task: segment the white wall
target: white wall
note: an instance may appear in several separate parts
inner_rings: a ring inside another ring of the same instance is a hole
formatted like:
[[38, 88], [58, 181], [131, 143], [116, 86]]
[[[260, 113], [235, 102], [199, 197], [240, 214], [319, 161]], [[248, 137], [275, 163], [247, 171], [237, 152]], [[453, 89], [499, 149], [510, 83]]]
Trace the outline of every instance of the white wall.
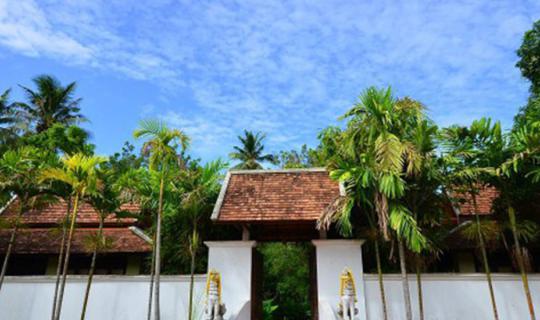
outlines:
[[[146, 320], [149, 288], [149, 276], [95, 276], [92, 287], [86, 320]], [[55, 282], [55, 277], [45, 276], [37, 277], [7, 277], [0, 293], [0, 319], [19, 320], [45, 320], [50, 318]], [[161, 276], [160, 296], [162, 320], [179, 320], [187, 318], [187, 309], [189, 286], [189, 276]], [[62, 314], [62, 319], [79, 319], [86, 283], [86, 276], [74, 276], [69, 278], [66, 286]], [[195, 285], [195, 301], [200, 303], [201, 307], [196, 309], [202, 313], [204, 298], [205, 276], [197, 275]]]
[[[493, 319], [488, 287], [483, 274], [429, 274], [423, 276], [422, 282], [423, 286], [424, 307], [426, 320], [452, 319], [467, 320]], [[518, 320], [529, 319], [528, 309], [519, 275], [507, 274], [494, 274], [494, 287], [500, 320]], [[389, 315], [389, 319], [396, 320], [405, 319], [404, 313], [402, 289], [400, 275], [385, 275], [384, 279]], [[368, 314], [368, 319], [382, 319], [382, 313], [380, 293], [376, 275], [365, 274], [366, 301]], [[540, 315], [540, 275], [531, 275], [529, 279], [537, 316]], [[411, 291], [414, 317], [418, 320], [417, 295], [417, 284], [413, 273], [409, 279]]]

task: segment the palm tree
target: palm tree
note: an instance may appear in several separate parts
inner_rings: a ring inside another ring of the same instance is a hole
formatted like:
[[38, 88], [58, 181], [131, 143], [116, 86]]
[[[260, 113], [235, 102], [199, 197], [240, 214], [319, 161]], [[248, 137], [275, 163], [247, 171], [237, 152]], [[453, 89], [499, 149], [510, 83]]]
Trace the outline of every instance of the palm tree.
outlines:
[[9, 150], [0, 157], [0, 190], [16, 197], [17, 213], [15, 218], [6, 253], [4, 258], [0, 275], [0, 290], [2, 286], [12, 250], [20, 225], [20, 221], [22, 217], [23, 213], [43, 202], [50, 199], [44, 198], [44, 187], [35, 180], [42, 168], [52, 161], [47, 154], [33, 147], [23, 147], [15, 150]]
[[170, 129], [162, 122], [154, 120], [145, 120], [140, 122], [140, 128], [134, 131], [134, 138], [149, 138], [144, 144], [142, 150], [149, 158], [149, 169], [158, 173], [159, 177], [159, 191], [158, 206], [156, 222], [156, 240], [154, 246], [155, 264], [154, 268], [155, 276], [155, 293], [154, 297], [155, 301], [155, 320], [160, 320], [160, 307], [159, 300], [161, 257], [160, 253], [161, 247], [161, 230], [163, 207], [163, 202], [166, 180], [168, 180], [171, 167], [175, 165], [177, 161], [177, 148], [180, 147], [183, 151], [187, 148], [189, 141], [188, 136], [182, 131], [175, 129]]
[[72, 187], [73, 197], [73, 208], [70, 220], [70, 224], [66, 244], [65, 255], [63, 261], [62, 276], [58, 296], [58, 303], [55, 302], [56, 310], [55, 320], [59, 320], [61, 314], [63, 298], [69, 263], [70, 253], [77, 217], [80, 201], [84, 201], [85, 195], [94, 193], [98, 185], [97, 166], [106, 160], [104, 158], [95, 156], [87, 156], [79, 153], [72, 156], [65, 156], [62, 160], [62, 168], [49, 168], [44, 170], [41, 176], [41, 180], [59, 181], [67, 184]]
[[88, 203], [97, 211], [99, 218], [99, 224], [97, 234], [89, 239], [89, 245], [92, 251], [92, 255], [87, 284], [81, 314], [81, 320], [85, 320], [86, 311], [96, 264], [97, 256], [99, 252], [107, 249], [111, 243], [106, 238], [103, 234], [104, 223], [106, 218], [110, 215], [114, 213], [117, 218], [124, 216], [130, 215], [130, 213], [121, 211], [121, 203], [119, 199], [119, 195], [117, 190], [114, 186], [114, 177], [111, 172], [105, 169], [101, 169], [96, 172], [100, 182], [96, 191], [96, 192], [88, 197]]
[[193, 320], [194, 274], [195, 276], [196, 258], [200, 246], [199, 235], [199, 222], [205, 215], [209, 216], [214, 205], [215, 200], [220, 189], [220, 182], [223, 177], [222, 171], [228, 166], [219, 159], [214, 161], [209, 162], [203, 166], [188, 170], [182, 171], [178, 180], [180, 183], [178, 187], [181, 199], [181, 209], [187, 217], [190, 224], [191, 234], [189, 241], [190, 267], [190, 285], [188, 309], [188, 320]]
[[338, 221], [338, 227], [351, 229], [350, 216], [356, 203], [362, 203], [375, 213], [374, 225], [378, 225], [378, 231], [384, 240], [389, 240], [391, 229], [397, 238], [407, 319], [412, 319], [412, 311], [405, 259], [404, 241], [412, 252], [420, 252], [428, 244], [411, 212], [402, 204], [402, 199], [405, 194], [406, 183], [405, 178], [418, 172], [421, 156], [414, 147], [411, 136], [412, 129], [424, 118], [422, 106], [407, 98], [399, 100], [394, 98], [390, 88], [381, 90], [371, 87], [364, 91], [355, 105], [342, 117], [349, 119], [342, 146], [342, 150], [338, 152], [342, 158], [331, 172], [331, 177], [345, 185], [348, 195], [340, 204], [334, 206], [336, 210], [330, 210], [328, 221]]
[[42, 132], [46, 130], [56, 123], [70, 125], [86, 119], [80, 112], [79, 104], [82, 98], [74, 98], [74, 93], [76, 89], [76, 83], [73, 82], [64, 87], [57, 79], [49, 75], [41, 75], [34, 78], [33, 81], [38, 90], [33, 90], [24, 86], [21, 86], [27, 97], [28, 103], [18, 103], [16, 104], [29, 123], [33, 123], [37, 132]]
[[[15, 136], [16, 131], [14, 126], [17, 121], [16, 114], [13, 109], [13, 104], [9, 102], [10, 88], [0, 95], [0, 145], [5, 146], [9, 145], [13, 140]], [[4, 148], [0, 146], [0, 154]]]
[[244, 136], [237, 136], [241, 143], [241, 146], [233, 146], [234, 150], [236, 150], [229, 154], [231, 159], [240, 161], [240, 163], [235, 166], [234, 169], [243, 169], [247, 170], [262, 169], [261, 162], [266, 162], [275, 163], [275, 157], [270, 154], [263, 154], [264, 150], [263, 142], [265, 135], [259, 132], [255, 133], [250, 131], [244, 130]]
[[499, 232], [498, 227], [495, 222], [484, 222], [480, 220], [478, 208], [477, 197], [479, 192], [484, 186], [487, 179], [494, 172], [493, 167], [486, 166], [482, 159], [480, 152], [482, 145], [486, 145], [494, 136], [494, 132], [500, 130], [500, 126], [496, 126], [492, 127], [488, 124], [486, 118], [482, 120], [473, 122], [470, 128], [464, 127], [454, 126], [444, 129], [442, 133], [442, 141], [445, 151], [442, 157], [446, 167], [444, 176], [446, 180], [445, 185], [446, 188], [453, 189], [456, 194], [463, 194], [468, 195], [473, 205], [475, 223], [468, 228], [463, 230], [466, 237], [477, 241], [481, 254], [483, 266], [485, 272], [488, 285], [494, 318], [498, 320], [498, 312], [486, 247], [489, 240], [496, 236]]

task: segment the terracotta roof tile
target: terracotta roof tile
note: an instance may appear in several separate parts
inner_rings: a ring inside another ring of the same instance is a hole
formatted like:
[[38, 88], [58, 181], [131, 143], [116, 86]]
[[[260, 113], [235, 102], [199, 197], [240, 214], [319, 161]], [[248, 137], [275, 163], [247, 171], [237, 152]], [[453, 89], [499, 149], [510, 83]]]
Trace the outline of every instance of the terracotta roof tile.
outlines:
[[[493, 202], [499, 197], [499, 193], [497, 189], [493, 187], [489, 186], [483, 186], [478, 192], [476, 196], [476, 201], [478, 210], [476, 213], [479, 215], [490, 215], [492, 212]], [[455, 194], [454, 197], [458, 203], [458, 209], [461, 215], [466, 216], [475, 214], [474, 205], [472, 198], [469, 194], [464, 194]]]
[[[42, 208], [36, 209], [23, 213], [22, 223], [29, 226], [36, 225], [52, 225], [57, 224], [65, 217], [67, 209], [67, 203], [61, 199], [56, 202], [49, 204]], [[87, 203], [83, 203], [79, 206], [78, 213], [77, 222], [79, 225], [83, 225], [87, 224], [94, 225], [99, 223], [98, 215], [95, 209]], [[117, 219], [114, 215], [110, 215], [105, 221], [105, 225], [130, 225], [135, 223], [137, 219], [131, 218], [125, 218]], [[11, 203], [1, 215], [5, 217], [15, 216], [18, 211], [18, 203], [16, 200], [12, 203]], [[139, 206], [135, 204], [127, 204], [122, 205], [121, 209], [134, 213], [138, 212]]]
[[[30, 229], [22, 229], [18, 232], [13, 251], [14, 253], [25, 254], [54, 254], [58, 253], [62, 235], [57, 232], [52, 232], [52, 229], [46, 228], [32, 228]], [[105, 252], [112, 253], [142, 253], [151, 252], [151, 245], [136, 235], [128, 228], [105, 228], [104, 233], [105, 237], [111, 240], [112, 247], [108, 248]], [[73, 240], [71, 253], [88, 253], [89, 251], [85, 244], [88, 238], [97, 233], [97, 228], [86, 228], [82, 229], [76, 229]], [[6, 252], [7, 245], [11, 234], [11, 230], [0, 230], [0, 253]]]
[[228, 182], [223, 187], [223, 198], [217, 202], [214, 219], [219, 222], [267, 222], [290, 221], [316, 221], [328, 205], [332, 203], [339, 194], [339, 187], [338, 183], [330, 179], [327, 170], [285, 170], [231, 171]]

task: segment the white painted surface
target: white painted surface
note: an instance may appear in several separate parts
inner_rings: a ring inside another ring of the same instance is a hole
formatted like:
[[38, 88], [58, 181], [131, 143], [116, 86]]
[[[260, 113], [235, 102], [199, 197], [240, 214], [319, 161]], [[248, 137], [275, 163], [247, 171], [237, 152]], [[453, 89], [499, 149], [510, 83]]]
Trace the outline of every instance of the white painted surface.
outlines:
[[[485, 275], [481, 274], [425, 274], [422, 279], [425, 316], [425, 320], [437, 320], [448, 319], [471, 320], [494, 319]], [[500, 320], [519, 320], [530, 319], [521, 281], [519, 276], [514, 274], [493, 274], [494, 287]], [[400, 275], [394, 274], [384, 276], [384, 281], [388, 305], [389, 319], [396, 320], [405, 319]], [[365, 284], [367, 300], [368, 319], [382, 319], [382, 309], [379, 288], [376, 275], [365, 275]], [[540, 315], [540, 275], [530, 275], [530, 284], [537, 316]], [[414, 274], [410, 274], [410, 284], [414, 319], [418, 319], [417, 285]]]
[[[86, 320], [146, 320], [148, 300], [149, 276], [95, 276], [89, 300]], [[45, 276], [37, 277], [7, 277], [0, 293], [0, 319], [19, 320], [45, 320], [50, 319], [54, 291], [55, 277]], [[189, 286], [189, 276], [161, 276], [161, 304], [162, 320], [179, 320], [187, 318], [187, 310]], [[62, 319], [68, 320], [79, 319], [86, 285], [86, 277], [80, 276], [69, 277], [66, 287], [62, 313]], [[197, 275], [195, 285], [195, 301], [200, 304], [195, 311], [203, 312], [205, 280], [206, 276]]]
[[318, 293], [319, 299], [319, 320], [331, 320], [338, 319], [337, 314], [337, 309], [340, 298], [339, 294], [340, 276], [345, 267], [350, 268], [353, 273], [356, 284], [358, 297], [357, 307], [359, 311], [358, 315], [356, 319], [365, 319], [366, 315], [366, 309], [363, 291], [364, 293], [362, 254], [361, 248], [363, 240], [313, 240], [316, 250]]
[[250, 300], [251, 298], [251, 284], [252, 262], [253, 249], [256, 244], [256, 241], [217, 241], [215, 242], [204, 242], [209, 249], [208, 270], [215, 269], [221, 274], [222, 284], [222, 302], [226, 305], [227, 311], [224, 316], [224, 320], [249, 320], [251, 312]]

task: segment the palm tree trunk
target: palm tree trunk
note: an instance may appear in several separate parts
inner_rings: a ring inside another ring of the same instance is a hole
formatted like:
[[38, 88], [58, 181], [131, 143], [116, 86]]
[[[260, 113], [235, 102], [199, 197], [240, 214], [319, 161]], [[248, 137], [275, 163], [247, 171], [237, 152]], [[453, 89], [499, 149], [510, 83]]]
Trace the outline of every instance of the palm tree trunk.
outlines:
[[80, 194], [76, 192], [74, 203], [70, 224], [65, 255], [62, 272], [62, 279], [60, 285], [58, 300], [58, 304], [56, 309], [56, 313], [55, 320], [60, 320], [61, 311], [63, 300], [65, 286], [67, 275], [69, 263], [70, 253], [71, 247], [75, 226], [77, 215], [78, 209], [78, 205]]
[[508, 206], [508, 212], [513, 238], [515, 250], [518, 252], [516, 256], [518, 264], [519, 269], [521, 276], [529, 310], [531, 320], [535, 320], [536, 319], [534, 307], [531, 294], [529, 287], [528, 278], [527, 272], [525, 268], [523, 258], [522, 251], [517, 234], [517, 230], [515, 212], [514, 208], [512, 206]]
[[485, 271], [488, 284], [493, 311], [494, 315], [494, 319], [499, 320], [497, 307], [494, 292], [491, 274], [485, 244], [481, 230], [479, 216], [475, 213], [476, 218], [477, 230], [477, 235], [479, 239], [481, 252], [482, 256], [483, 266]]
[[148, 309], [147, 316], [147, 320], [151, 320], [152, 310], [152, 301], [154, 289], [154, 285], [155, 267], [155, 248], [156, 236], [154, 232], [154, 235], [152, 245], [152, 251], [151, 266], [150, 285], [149, 290]]
[[416, 259], [416, 270], [417, 286], [418, 298], [419, 314], [419, 318], [420, 320], [424, 320], [424, 313], [423, 294], [422, 285], [421, 272], [420, 257], [421, 256], [417, 255]]
[[406, 267], [405, 255], [405, 251], [402, 240], [398, 238], [398, 249], [399, 253], [400, 265], [402, 281], [404, 300], [405, 307], [406, 311], [406, 320], [412, 320], [412, 309], [410, 296], [410, 292], [408, 278]]
[[158, 212], [156, 234], [156, 242], [155, 265], [155, 293], [154, 297], [155, 301], [155, 320], [160, 320], [160, 275], [161, 257], [160, 253], [161, 241], [161, 225], [163, 204], [164, 182], [163, 171], [162, 173], [160, 184], [159, 197]]
[[388, 319], [387, 308], [386, 298], [385, 293], [381, 263], [379, 247], [378, 239], [375, 239], [374, 244], [375, 250], [376, 264], [378, 276], [378, 280], [381, 298], [381, 302], [383, 311], [383, 319], [386, 320]]
[[71, 197], [68, 197], [67, 209], [66, 214], [66, 220], [62, 222], [62, 235], [59, 253], [57, 260], [57, 267], [56, 274], [55, 289], [53, 301], [53, 306], [51, 316], [51, 320], [55, 320], [55, 316], [57, 308], [60, 277], [61, 272], [65, 246], [67, 226], [66, 224], [69, 220], [69, 215], [71, 211]]
[[19, 204], [19, 208], [11, 234], [7, 249], [6, 254], [4, 258], [1, 272], [0, 277], [0, 291], [1, 289], [3, 284], [9, 261], [13, 246], [15, 242], [22, 214], [23, 214], [24, 206], [22, 201], [20, 201]]
[[90, 291], [95, 270], [96, 260], [99, 246], [104, 244], [103, 237], [103, 218], [100, 218], [97, 241], [99, 242], [95, 244], [93, 252], [92, 257], [88, 280], [84, 298], [83, 306], [81, 314], [81, 320], [84, 320], [85, 318]]
[[191, 253], [190, 279], [189, 301], [188, 320], [193, 320], [193, 305], [194, 285], [194, 281], [195, 267], [196, 257], [197, 245], [199, 245], [194, 242], [199, 238], [196, 235], [197, 232], [195, 226], [193, 232], [190, 254]]

